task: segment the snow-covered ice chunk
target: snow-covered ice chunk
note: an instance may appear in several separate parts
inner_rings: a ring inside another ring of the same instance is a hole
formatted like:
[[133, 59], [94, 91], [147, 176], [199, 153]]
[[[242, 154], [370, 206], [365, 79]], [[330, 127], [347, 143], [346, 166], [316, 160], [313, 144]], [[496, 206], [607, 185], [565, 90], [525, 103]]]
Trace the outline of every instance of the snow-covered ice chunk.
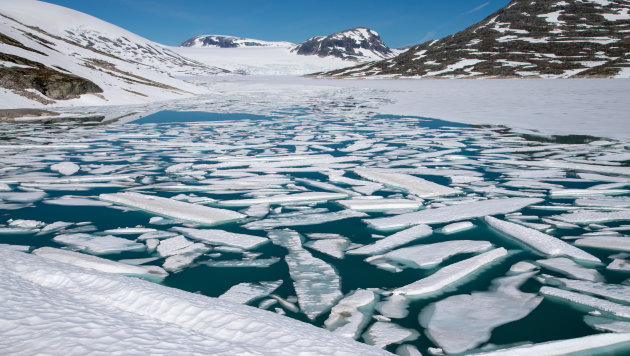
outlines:
[[312, 320], [322, 313], [330, 308], [337, 300], [342, 295], [340, 291], [340, 279], [334, 267], [323, 261], [314, 257], [302, 247], [302, 237], [297, 232], [288, 230], [271, 231], [268, 235], [274, 244], [281, 246], [287, 249], [289, 253], [285, 257], [298, 299], [301, 310]]
[[546, 297], [564, 301], [578, 306], [596, 310], [624, 319], [630, 319], [630, 306], [624, 305], [587, 295], [573, 292], [552, 287], [545, 286], [540, 289], [540, 294]]
[[58, 243], [68, 246], [74, 247], [91, 254], [100, 255], [111, 254], [125, 252], [142, 252], [146, 250], [145, 245], [122, 238], [109, 235], [105, 236], [99, 236], [82, 233], [77, 233], [75, 234], [67, 234], [57, 235], [53, 240]]
[[76, 252], [48, 247], [43, 247], [33, 251], [32, 253], [45, 258], [72, 265], [85, 268], [94, 269], [102, 272], [111, 273], [115, 273], [139, 277], [155, 281], [159, 281], [168, 276], [168, 273], [158, 266], [136, 266], [122, 263], [94, 256]]
[[477, 201], [432, 209], [427, 209], [415, 212], [389, 217], [365, 220], [370, 226], [380, 230], [389, 230], [398, 229], [421, 224], [438, 224], [471, 219], [488, 215], [504, 214], [517, 211], [529, 205], [540, 203], [542, 199], [526, 198], [506, 198], [481, 201]]
[[90, 198], [74, 196], [65, 196], [57, 198], [45, 200], [44, 203], [47, 204], [63, 206], [98, 206], [96, 207], [105, 206], [110, 206], [110, 203]]
[[606, 268], [608, 270], [622, 272], [630, 272], [630, 263], [628, 260], [619, 258], [614, 258]]
[[479, 255], [452, 264], [442, 268], [428, 277], [424, 278], [405, 286], [395, 289], [392, 293], [403, 295], [411, 299], [420, 298], [429, 295], [434, 295], [446, 288], [452, 287], [477, 271], [507, 256], [507, 251], [503, 248], [497, 248]]
[[367, 324], [371, 318], [374, 306], [377, 301], [377, 295], [372, 291], [364, 290], [360, 289], [345, 297], [336, 304], [331, 310], [330, 317], [323, 323], [327, 329], [338, 335], [354, 339], [358, 339], [363, 329]]
[[12, 190], [10, 186], [4, 183], [0, 183], [0, 192], [10, 191]]
[[596, 330], [605, 332], [622, 333], [630, 333], [630, 321], [624, 321], [618, 320], [602, 317], [590, 315], [585, 315], [583, 319], [585, 323], [591, 327]]
[[72, 175], [78, 172], [81, 168], [80, 166], [74, 163], [70, 162], [63, 162], [61, 163], [53, 164], [50, 168], [51, 170], [59, 173], [63, 175], [68, 176]]
[[400, 265], [411, 268], [422, 268], [427, 269], [435, 266], [441, 263], [445, 260], [455, 255], [465, 253], [476, 253], [486, 251], [492, 248], [492, 243], [485, 241], [459, 240], [447, 241], [424, 245], [418, 245], [394, 250], [382, 255], [373, 256], [365, 260], [369, 262], [384, 260], [391, 264]]
[[539, 269], [539, 267], [531, 263], [524, 261], [520, 261], [510, 267], [509, 272], [514, 274], [518, 274], [532, 271], [538, 269]]
[[587, 211], [581, 210], [570, 213], [553, 216], [554, 219], [570, 223], [579, 224], [602, 223], [617, 221], [630, 221], [630, 210], [614, 211], [610, 212], [592, 211]]
[[376, 309], [384, 316], [389, 318], [400, 319], [407, 317], [409, 313], [408, 309], [410, 303], [408, 299], [401, 295], [395, 294], [389, 296], [386, 301], [377, 304]]
[[416, 210], [422, 206], [423, 202], [406, 199], [374, 199], [356, 198], [349, 200], [339, 200], [337, 203], [348, 209], [366, 212], [378, 212], [397, 209], [412, 209]]
[[528, 246], [536, 252], [546, 256], [566, 256], [574, 259], [592, 262], [601, 262], [598, 258], [559, 239], [536, 230], [517, 224], [505, 221], [490, 216], [486, 216], [484, 221], [494, 229], [500, 232], [505, 236], [521, 244]]
[[107, 234], [118, 235], [140, 235], [144, 234], [157, 232], [157, 229], [138, 227], [128, 227], [126, 228], [119, 228], [107, 230], [103, 232]]
[[472, 222], [466, 221], [464, 222], [460, 222], [447, 225], [443, 227], [439, 230], [440, 233], [447, 234], [452, 234], [468, 230], [474, 228], [475, 226]]
[[345, 251], [351, 242], [346, 237], [338, 237], [340, 238], [335, 238], [319, 239], [311, 241], [306, 242], [304, 246], [328, 255], [338, 259], [342, 259], [345, 255]]
[[205, 225], [213, 225], [235, 221], [242, 219], [246, 216], [233, 211], [208, 207], [155, 196], [150, 196], [132, 192], [124, 192], [126, 193], [106, 194], [100, 194], [100, 199], [105, 201], [138, 209], [147, 211], [161, 216], [193, 222]]
[[377, 321], [363, 335], [363, 337], [368, 344], [381, 348], [387, 347], [388, 345], [400, 343], [407, 341], [412, 341], [418, 339], [419, 333], [415, 330], [404, 328], [393, 323]]
[[258, 283], [241, 283], [232, 287], [218, 298], [240, 304], [246, 304], [251, 302], [256, 299], [267, 296], [275, 291], [282, 283], [282, 279], [277, 281], [265, 281]]
[[351, 210], [343, 210], [338, 212], [318, 213], [305, 213], [294, 216], [278, 217], [271, 217], [261, 220], [248, 223], [242, 226], [245, 228], [252, 230], [262, 230], [273, 229], [279, 227], [304, 226], [309, 225], [315, 225], [337, 221], [352, 218], [358, 218], [368, 216], [364, 213]]
[[31, 192], [0, 192], [0, 200], [15, 203], [33, 203], [41, 200], [47, 196], [46, 192], [35, 191]]
[[428, 225], [418, 225], [396, 233], [369, 245], [363, 246], [346, 252], [347, 254], [358, 255], [370, 255], [382, 253], [389, 251], [395, 248], [411, 242], [431, 235], [433, 231]]
[[44, 222], [33, 220], [18, 219], [16, 220], [10, 221], [8, 224], [9, 227], [14, 228], [32, 229], [36, 229], [38, 230], [46, 225]]
[[144, 233], [137, 238], [138, 241], [142, 241], [150, 239], [157, 239], [159, 240], [177, 236], [178, 234], [173, 232], [165, 231], [161, 231], [157, 230], [157, 231], [148, 232]]
[[191, 265], [197, 258], [203, 255], [203, 252], [190, 252], [186, 253], [183, 253], [170, 256], [166, 258], [162, 266], [166, 270], [173, 273], [176, 273]]
[[600, 352], [613, 351], [611, 350], [622, 351], [626, 351], [630, 350], [630, 333], [607, 333], [592, 335], [577, 338], [526, 345], [503, 349], [495, 351], [473, 354], [476, 356], [526, 356], [537, 355], [556, 356], [572, 354], [596, 354]]
[[244, 214], [251, 217], [262, 218], [266, 216], [269, 213], [270, 209], [270, 205], [268, 204], [256, 204], [258, 205], [253, 205], [243, 211]]
[[572, 290], [584, 293], [600, 296], [610, 300], [626, 304], [630, 304], [630, 286], [619, 284], [609, 284], [601, 282], [593, 282], [563, 278], [544, 276], [545, 283], [554, 284], [559, 284], [563, 287]]
[[555, 258], [535, 261], [540, 265], [550, 270], [578, 279], [595, 282], [604, 280], [604, 278], [597, 270], [584, 267], [567, 258], [561, 257]]
[[551, 190], [550, 194], [552, 198], [568, 198], [577, 197], [594, 196], [617, 195], [621, 195], [630, 193], [630, 190], [620, 189], [561, 189], [557, 190]]
[[575, 244], [580, 246], [587, 247], [610, 250], [630, 252], [630, 237], [624, 236], [593, 236], [579, 239], [574, 242]]
[[202, 264], [206, 265], [210, 267], [225, 268], [265, 268], [270, 266], [280, 261], [280, 258], [273, 258], [259, 259], [249, 260], [245, 259], [241, 260], [231, 260], [211, 261], [199, 262]]
[[294, 202], [317, 201], [322, 201], [335, 200], [347, 198], [348, 194], [339, 193], [317, 192], [305, 192], [303, 193], [285, 195], [280, 195], [265, 197], [250, 199], [224, 200], [219, 202], [220, 205], [228, 207], [244, 207], [261, 204], [277, 204]]
[[[157, 251], [161, 256], [166, 257], [174, 255], [186, 254], [190, 253], [194, 254], [199, 252], [204, 253], [211, 250], [202, 243], [194, 243], [183, 236], [179, 235], [174, 237], [163, 240], [160, 241], [157, 247]], [[146, 242], [154, 240], [150, 239]]]
[[489, 340], [493, 329], [507, 323], [522, 319], [534, 310], [543, 299], [534, 293], [523, 293], [518, 288], [534, 274], [528, 273], [515, 276], [500, 278], [494, 281], [491, 290], [487, 292], [474, 292], [470, 294], [462, 294], [449, 297], [424, 308], [419, 315], [420, 324], [426, 328], [425, 334], [447, 353], [460, 353], [474, 348]]
[[389, 355], [381, 350], [333, 334], [320, 328], [266, 311], [162, 286], [138, 279], [81, 268], [46, 259], [38, 256], [0, 248], [0, 292], [3, 302], [0, 308], [5, 317], [1, 327], [12, 332], [3, 332], [3, 352], [7, 354], [23, 354], [25, 350], [56, 355], [75, 354], [89, 339], [89, 350], [103, 350], [116, 354], [210, 354], [220, 356], [257, 353], [268, 355], [291, 356], [306, 352], [321, 355]]
[[358, 168], [353, 171], [358, 175], [366, 179], [405, 190], [410, 193], [418, 196], [422, 198], [428, 198], [449, 195], [459, 194], [461, 191], [432, 182], [421, 178], [406, 174], [382, 170], [378, 170], [361, 168]]
[[270, 241], [268, 238], [245, 234], [235, 233], [222, 230], [210, 229], [197, 229], [180, 227], [176, 227], [172, 229], [177, 231], [192, 239], [205, 243], [213, 245], [221, 245], [237, 247], [248, 250], [256, 248]]
[[421, 352], [413, 345], [409, 344], [403, 344], [396, 348], [396, 355], [401, 356], [422, 356]]

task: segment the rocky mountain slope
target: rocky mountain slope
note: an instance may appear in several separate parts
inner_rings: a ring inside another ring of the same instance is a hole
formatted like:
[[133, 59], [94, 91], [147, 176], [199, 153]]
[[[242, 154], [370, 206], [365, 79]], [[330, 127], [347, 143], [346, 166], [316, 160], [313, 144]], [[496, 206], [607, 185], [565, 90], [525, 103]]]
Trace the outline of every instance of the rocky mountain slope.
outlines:
[[475, 78], [479, 77], [502, 78], [510, 77], [525, 78], [533, 77], [552, 78], [587, 77], [630, 77], [630, 0], [515, 0], [482, 21], [460, 32], [437, 41], [420, 44], [393, 58], [321, 74], [325, 76], [350, 77], [379, 76], [393, 77], [452, 78]]
[[335, 57], [347, 60], [360, 61], [373, 60], [387, 58], [395, 55], [396, 53], [384, 44], [376, 32], [364, 27], [360, 27], [347, 30], [327, 36], [323, 36], [313, 37], [296, 46], [292, 51], [300, 55], [316, 55], [322, 57]]
[[204, 35], [195, 37], [184, 42], [179, 47], [212, 48], [231, 48], [254, 47], [292, 47], [296, 45], [294, 43], [281, 41], [276, 42], [231, 36], [219, 35]]
[[184, 57], [168, 49], [125, 30], [90, 16], [64, 7], [33, 0], [0, 0], [0, 106], [4, 108], [40, 106], [62, 100], [76, 99], [90, 93], [75, 104], [105, 105], [123, 103], [138, 103], [184, 97], [207, 92], [207, 89], [176, 79], [173, 75], [207, 75], [228, 72], [222, 69], [206, 65]]

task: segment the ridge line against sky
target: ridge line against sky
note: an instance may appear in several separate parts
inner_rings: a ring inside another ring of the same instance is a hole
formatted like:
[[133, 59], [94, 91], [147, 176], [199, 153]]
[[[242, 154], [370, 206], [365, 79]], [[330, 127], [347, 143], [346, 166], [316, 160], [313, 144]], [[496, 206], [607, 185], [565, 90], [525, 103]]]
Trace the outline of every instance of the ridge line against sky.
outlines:
[[46, 0], [53, 3], [86, 13], [123, 28], [156, 42], [167, 45], [176, 46], [193, 37], [205, 34], [229, 35], [271, 41], [285, 41], [300, 43], [313, 36], [327, 35], [360, 26], [368, 27], [378, 32], [385, 43], [392, 48], [398, 48], [444, 37], [457, 32], [480, 21], [492, 13], [508, 4], [510, 0], [452, 0], [446, 1], [424, 0], [392, 0], [386, 4], [380, 0], [319, 0], [314, 2], [295, 0], [241, 0], [237, 1], [195, 0], [172, 1], [168, 0]]

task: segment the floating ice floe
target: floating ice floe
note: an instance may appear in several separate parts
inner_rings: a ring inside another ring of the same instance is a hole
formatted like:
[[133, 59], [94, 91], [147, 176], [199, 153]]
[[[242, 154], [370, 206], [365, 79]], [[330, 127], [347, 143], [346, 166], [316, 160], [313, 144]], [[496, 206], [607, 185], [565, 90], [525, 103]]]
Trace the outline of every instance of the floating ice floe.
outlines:
[[126, 252], [143, 252], [147, 249], [144, 244], [137, 243], [126, 239], [109, 235], [105, 236], [100, 236], [81, 233], [77, 233], [75, 234], [61, 234], [53, 238], [54, 241], [61, 244], [79, 249], [88, 253], [98, 255], [112, 254]]
[[492, 243], [485, 241], [459, 240], [447, 241], [424, 245], [419, 245], [397, 249], [381, 255], [377, 255], [366, 259], [367, 262], [378, 261], [386, 261], [391, 264], [404, 266], [411, 268], [422, 268], [426, 269], [431, 268], [441, 263], [445, 260], [455, 255], [465, 253], [476, 253], [486, 251], [492, 248]]
[[54, 164], [50, 167], [51, 170], [59, 173], [63, 175], [68, 176], [72, 175], [78, 172], [81, 168], [80, 166], [71, 162], [64, 162], [60, 163]]
[[265, 219], [251, 222], [243, 225], [244, 228], [252, 230], [262, 230], [273, 229], [279, 227], [304, 226], [309, 225], [315, 225], [337, 221], [352, 218], [366, 217], [367, 215], [364, 213], [351, 210], [343, 210], [338, 212], [316, 213], [302, 213], [294, 216], [280, 217], [269, 217]]
[[573, 292], [552, 287], [545, 286], [540, 289], [540, 293], [545, 297], [563, 301], [581, 307], [600, 311], [614, 316], [619, 318], [630, 319], [630, 306], [624, 305], [587, 295]]
[[198, 252], [192, 252], [182, 253], [170, 256], [166, 258], [162, 266], [166, 270], [173, 273], [177, 273], [189, 266], [192, 265], [197, 258], [203, 255], [203, 252], [196, 251]]
[[95, 206], [99, 207], [106, 206], [110, 206], [110, 203], [93, 199], [84, 197], [72, 196], [64, 196], [58, 198], [45, 200], [44, 203], [47, 204], [63, 206]]
[[342, 259], [345, 255], [345, 251], [351, 242], [346, 238], [341, 236], [337, 238], [318, 239], [306, 242], [304, 246], [309, 248], [320, 252], [338, 259]]
[[575, 197], [596, 196], [617, 195], [621, 195], [630, 193], [630, 190], [620, 189], [563, 189], [559, 190], [552, 190], [549, 195], [553, 198], [570, 198]]
[[[200, 253], [204, 253], [210, 250], [208, 247], [201, 243], [194, 243], [183, 236], [180, 235], [159, 241], [159, 245], [157, 247], [157, 251], [161, 256], [166, 257], [174, 255], [189, 254]], [[147, 242], [152, 241], [150, 238]]]
[[486, 342], [490, 339], [492, 331], [497, 327], [523, 318], [533, 311], [543, 299], [534, 293], [523, 293], [518, 288], [534, 274], [528, 273], [515, 276], [499, 278], [494, 281], [491, 290], [487, 292], [474, 292], [470, 294], [462, 294], [449, 297], [424, 308], [419, 315], [420, 324], [424, 327], [426, 336], [437, 344], [447, 353], [460, 353], [474, 348]]
[[474, 356], [526, 356], [537, 355], [556, 356], [572, 354], [596, 354], [600, 352], [611, 352], [616, 351], [621, 352], [630, 350], [630, 333], [605, 333], [564, 340], [546, 342], [542, 343], [520, 346], [488, 352], [474, 354]]
[[561, 169], [579, 171], [614, 174], [630, 176], [630, 167], [613, 166], [609, 166], [588, 164], [568, 162], [559, 160], [548, 160], [497, 160], [492, 162], [496, 163], [520, 166], [527, 165], [525, 166], [543, 167], [547, 167], [555, 169]]
[[413, 345], [409, 344], [403, 344], [396, 348], [396, 355], [401, 356], [422, 356], [421, 352]]
[[269, 213], [270, 209], [270, 205], [268, 204], [256, 204], [258, 205], [253, 205], [243, 211], [244, 214], [251, 217], [259, 218], [263, 218]]
[[539, 269], [539, 267], [531, 263], [524, 261], [520, 261], [510, 267], [509, 272], [510, 273], [514, 274], [518, 274], [528, 272]]
[[317, 327], [263, 310], [190, 293], [137, 279], [68, 265], [33, 255], [0, 248], [0, 294], [3, 300], [1, 311], [6, 317], [2, 325], [2, 330], [11, 330], [11, 334], [3, 332], [4, 352], [8, 354], [20, 354], [27, 350], [58, 355], [67, 354], [84, 353], [83, 342], [88, 339], [90, 349], [122, 354], [200, 354], [227, 355], [258, 353], [272, 355], [291, 356], [306, 352], [322, 355], [389, 355], [383, 351], [333, 334]]
[[289, 253], [285, 257], [298, 299], [301, 310], [312, 320], [322, 313], [327, 310], [341, 297], [340, 286], [340, 279], [334, 267], [323, 261], [314, 257], [307, 251], [303, 249], [301, 236], [297, 232], [288, 230], [276, 230], [269, 233], [269, 237], [274, 244], [281, 246], [287, 249]]
[[10, 186], [4, 183], [0, 183], [0, 192], [12, 191], [10, 190], [12, 190]]
[[606, 196], [607, 197], [581, 198], [575, 200], [574, 204], [580, 206], [592, 207], [615, 208], [626, 208], [630, 207], [630, 196], [614, 196], [610, 197]]
[[618, 221], [630, 221], [630, 210], [615, 211], [609, 212], [579, 210], [571, 213], [553, 216], [554, 219], [570, 223], [579, 224], [602, 223]]
[[416, 212], [389, 217], [365, 220], [370, 226], [380, 230], [393, 230], [421, 224], [438, 224], [470, 219], [488, 215], [504, 214], [516, 211], [530, 205], [542, 202], [542, 199], [526, 198], [507, 198], [505, 199], [498, 199], [479, 201], [431, 209], [427, 209]]
[[388, 318], [399, 319], [405, 318], [409, 313], [408, 307], [409, 308], [410, 301], [402, 295], [394, 294], [389, 296], [386, 301], [377, 304], [376, 309], [384, 316]]
[[119, 228], [107, 230], [103, 232], [107, 234], [118, 235], [140, 235], [149, 233], [153, 233], [157, 232], [157, 230], [152, 228], [134, 227], [129, 227], [125, 228]]
[[602, 236], [593, 236], [579, 239], [574, 242], [575, 244], [581, 246], [609, 250], [630, 252], [630, 237], [626, 236], [617, 236], [613, 235], [609, 236], [604, 235]]
[[46, 192], [37, 191], [32, 192], [0, 192], [0, 200], [15, 203], [33, 203], [41, 200], [47, 196]]
[[405, 286], [395, 289], [392, 293], [403, 295], [410, 299], [415, 299], [437, 294], [442, 290], [446, 288], [450, 288], [461, 282], [467, 277], [485, 267], [507, 256], [507, 251], [503, 248], [497, 248], [484, 253], [452, 264], [442, 268], [431, 275]]
[[585, 323], [594, 329], [600, 331], [604, 332], [623, 333], [630, 333], [630, 321], [624, 321], [618, 320], [602, 317], [590, 315], [585, 315], [583, 319]]
[[420, 225], [401, 231], [377, 241], [375, 243], [347, 251], [346, 254], [357, 255], [372, 255], [386, 252], [398, 247], [419, 239], [430, 236], [433, 231], [428, 225]]
[[407, 341], [412, 341], [418, 339], [419, 333], [415, 330], [404, 328], [393, 323], [377, 321], [363, 334], [363, 337], [368, 344], [381, 348], [387, 347], [388, 345], [400, 343]]
[[567, 258], [561, 257], [555, 258], [535, 261], [540, 265], [546, 269], [578, 279], [595, 282], [604, 280], [604, 278], [597, 270], [584, 267]]
[[207, 261], [201, 262], [199, 263], [210, 267], [221, 268], [266, 268], [271, 266], [280, 261], [280, 258], [274, 258], [259, 259], [247, 260], [249, 259], [235, 260]]
[[351, 200], [339, 200], [337, 203], [348, 209], [366, 212], [378, 212], [396, 209], [411, 209], [416, 210], [422, 206], [423, 202], [406, 199], [374, 199], [356, 198]]
[[363, 329], [370, 320], [373, 312], [374, 306], [377, 301], [377, 295], [372, 291], [364, 290], [360, 289], [345, 297], [336, 304], [331, 310], [329, 317], [324, 323], [325, 327], [329, 330], [338, 335], [354, 339], [358, 339]]
[[437, 231], [443, 234], [453, 234], [471, 229], [475, 227], [475, 225], [471, 222], [468, 221], [464, 222], [460, 222], [447, 225]]
[[245, 215], [229, 210], [213, 208], [200, 205], [183, 202], [171, 199], [130, 192], [125, 193], [107, 194], [101, 194], [99, 198], [105, 201], [146, 211], [162, 216], [187, 221], [198, 223], [204, 225], [213, 225], [241, 220]]
[[243, 207], [261, 204], [277, 204], [293, 202], [318, 201], [322, 201], [335, 200], [347, 198], [348, 194], [338, 193], [314, 192], [304, 192], [306, 193], [301, 193], [286, 195], [281, 195], [251, 199], [226, 200], [219, 202], [220, 205], [228, 207]]
[[619, 258], [615, 258], [606, 268], [608, 270], [620, 272], [630, 272], [630, 263], [628, 260]]
[[136, 266], [122, 263], [94, 256], [76, 252], [48, 247], [43, 247], [33, 251], [32, 253], [45, 258], [72, 265], [80, 267], [92, 269], [108, 273], [115, 273], [138, 277], [154, 281], [160, 281], [169, 275], [161, 267], [155, 266]]
[[564, 288], [580, 292], [603, 297], [610, 300], [627, 304], [630, 304], [630, 286], [619, 284], [610, 284], [599, 282], [594, 282], [546, 276], [543, 277], [544, 282], [552, 285], [559, 284]]
[[428, 198], [449, 195], [459, 194], [462, 191], [448, 187], [417, 177], [402, 173], [379, 170], [360, 168], [358, 168], [353, 171], [361, 177], [387, 185], [402, 189], [421, 198]]
[[210, 229], [196, 229], [180, 227], [174, 227], [173, 230], [179, 232], [192, 239], [205, 243], [213, 245], [221, 245], [237, 247], [248, 250], [250, 249], [254, 249], [264, 244], [269, 242], [269, 238], [230, 232], [222, 230]]
[[142, 241], [150, 239], [157, 239], [159, 240], [177, 236], [179, 234], [172, 232], [155, 230], [157, 231], [153, 231], [144, 233], [137, 238], [138, 241]]
[[265, 281], [258, 283], [241, 283], [232, 287], [218, 298], [232, 302], [242, 304], [246, 304], [263, 297], [267, 296], [275, 291], [283, 283], [281, 279], [277, 281]]
[[532, 249], [538, 253], [547, 256], [566, 256], [574, 259], [598, 263], [601, 262], [598, 258], [561, 240], [533, 229], [517, 224], [501, 220], [487, 215], [485, 222], [494, 229], [500, 232], [505, 236]]

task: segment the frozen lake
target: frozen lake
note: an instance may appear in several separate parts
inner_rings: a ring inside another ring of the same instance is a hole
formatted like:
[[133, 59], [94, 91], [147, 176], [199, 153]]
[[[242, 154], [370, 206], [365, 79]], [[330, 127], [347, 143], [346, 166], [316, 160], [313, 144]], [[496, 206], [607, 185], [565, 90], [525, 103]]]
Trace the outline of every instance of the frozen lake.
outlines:
[[[507, 131], [406, 115], [381, 115], [370, 108], [388, 100], [376, 97], [363, 109], [347, 96], [340, 100], [323, 88], [316, 105], [305, 100], [247, 114], [198, 111], [223, 105], [226, 109], [244, 105], [218, 100], [213, 104], [179, 107], [190, 112], [158, 111], [130, 124], [101, 125], [57, 124], [0, 124], [0, 243], [12, 245], [49, 259], [133, 276], [174, 288], [266, 309], [393, 352], [404, 344], [429, 354], [440, 348], [448, 353], [477, 352], [521, 344], [577, 339], [606, 332], [630, 332], [630, 242], [630, 154], [627, 141], [575, 136], [572, 144], [532, 141]], [[268, 98], [253, 94], [251, 108], [261, 107]], [[630, 338], [609, 350], [623, 355]], [[112, 266], [102, 260], [120, 262]], [[278, 99], [290, 94], [280, 91]]]

